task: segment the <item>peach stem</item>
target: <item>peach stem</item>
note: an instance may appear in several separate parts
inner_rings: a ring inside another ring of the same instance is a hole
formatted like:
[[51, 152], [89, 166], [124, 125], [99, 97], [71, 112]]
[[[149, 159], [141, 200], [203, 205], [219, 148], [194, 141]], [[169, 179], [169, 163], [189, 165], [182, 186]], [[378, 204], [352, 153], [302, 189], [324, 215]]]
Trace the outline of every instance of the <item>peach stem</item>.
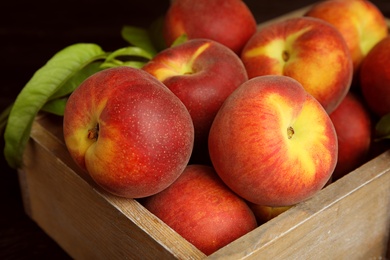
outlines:
[[293, 136], [294, 134], [294, 130], [290, 125], [287, 129], [287, 133], [288, 139], [291, 139]]
[[99, 125], [98, 123], [95, 127], [88, 130], [88, 139], [93, 140], [93, 139], [97, 140], [98, 139], [99, 131]]

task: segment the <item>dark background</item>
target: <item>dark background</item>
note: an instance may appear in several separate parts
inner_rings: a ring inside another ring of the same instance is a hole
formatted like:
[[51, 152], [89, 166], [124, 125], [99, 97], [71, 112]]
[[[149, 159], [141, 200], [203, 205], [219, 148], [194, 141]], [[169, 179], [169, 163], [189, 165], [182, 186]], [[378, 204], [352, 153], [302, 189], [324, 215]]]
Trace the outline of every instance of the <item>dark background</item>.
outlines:
[[[126, 45], [119, 34], [123, 24], [146, 27], [158, 17], [164, 14], [168, 7], [169, 0], [150, 1], [144, 0], [123, 0], [97, 1], [87, 0], [49, 1], [45, 0], [29, 1], [18, 1], [6, 0], [0, 4], [1, 15], [0, 20], [0, 112], [8, 106], [32, 76], [34, 72], [46, 63], [56, 52], [69, 45], [80, 42], [89, 42], [98, 44], [106, 51], [112, 51]], [[71, 258], [24, 213], [16, 171], [8, 167], [3, 157], [0, 155], [0, 205], [1, 209], [0, 220], [0, 259], [20, 259], [43, 258], [70, 259]], [[312, 0], [284, 0], [280, 1], [246, 0], [247, 4], [254, 14], [258, 23], [265, 21], [296, 9], [317, 2]], [[390, 17], [390, 0], [376, 0], [372, 3], [378, 6], [385, 16]], [[1, 136], [0, 145], [1, 155], [5, 144]]]

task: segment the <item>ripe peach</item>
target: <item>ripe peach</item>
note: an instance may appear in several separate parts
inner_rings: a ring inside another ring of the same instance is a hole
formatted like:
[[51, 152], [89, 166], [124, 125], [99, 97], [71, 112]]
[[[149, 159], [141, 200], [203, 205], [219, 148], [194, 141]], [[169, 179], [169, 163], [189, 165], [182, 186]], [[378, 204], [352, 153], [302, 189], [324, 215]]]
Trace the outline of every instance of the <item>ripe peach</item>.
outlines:
[[232, 49], [235, 53], [239, 54], [247, 41], [256, 30], [257, 25], [254, 17], [251, 11], [247, 6], [244, 1], [238, 0], [200, 0], [196, 1], [190, 0], [173, 0], [166, 14], [165, 19], [163, 32], [166, 43], [169, 47], [181, 35], [186, 34], [188, 39], [203, 38], [214, 40]]
[[339, 30], [346, 42], [350, 51], [352, 57], [354, 69], [356, 73], [363, 59], [374, 46], [385, 37], [388, 35], [388, 28], [384, 16], [381, 12], [372, 2], [365, 0], [329, 0], [316, 3], [312, 7], [305, 15], [311, 17], [315, 17], [321, 19], [330, 23]]
[[256, 219], [251, 210], [244, 200], [232, 192], [220, 179], [212, 167], [203, 165], [189, 165], [178, 179], [169, 187], [165, 190], [157, 194], [147, 198], [142, 202], [145, 207], [195, 246], [204, 253], [208, 255], [247, 233], [257, 227]]
[[248, 204], [252, 210], [256, 218], [258, 225], [261, 225], [276, 217], [291, 208], [293, 206], [288, 206], [274, 207], [261, 205], [250, 203], [248, 203]]
[[390, 112], [390, 39], [390, 35], [381, 41], [376, 45], [373, 48], [366, 56], [361, 65], [359, 78], [360, 80], [360, 86], [365, 100], [370, 110], [378, 116], [383, 116]]
[[306, 17], [296, 17], [273, 23], [266, 26], [257, 31], [246, 44], [242, 52], [241, 57], [247, 70], [249, 78], [266, 75], [282, 75], [292, 77], [301, 83], [305, 89], [321, 103], [329, 114], [332, 112], [346, 95], [350, 88], [353, 73], [352, 60], [346, 44], [340, 33], [330, 24], [319, 19]]
[[159, 81], [144, 71], [127, 67], [117, 67], [98, 72], [88, 78], [72, 93], [67, 102], [63, 122], [64, 139], [69, 152], [78, 165], [89, 173], [96, 183], [115, 195], [132, 198], [145, 197], [156, 193], [166, 188], [176, 180], [187, 165], [192, 151], [194, 138], [194, 130], [190, 115], [180, 100]]
[[256, 77], [244, 83], [228, 97], [217, 114], [210, 130], [209, 141], [210, 158], [216, 171], [223, 181], [235, 192], [248, 201], [256, 204], [275, 207], [292, 205], [309, 198], [318, 192], [326, 184], [334, 170], [337, 160], [337, 136], [331, 120], [322, 106], [314, 97], [307, 93], [299, 82], [287, 76], [270, 75]]
[[357, 97], [357, 95], [349, 92], [337, 109], [330, 114], [330, 117], [335, 127], [338, 140], [338, 159], [335, 170], [332, 176], [334, 181], [340, 178], [356, 168], [366, 162], [371, 142], [371, 121], [370, 114], [360, 98]]
[[246, 70], [241, 60], [235, 53], [225, 46], [215, 41], [204, 39], [194, 39], [177, 46], [166, 49], [158, 54], [142, 68], [162, 82], [184, 103], [190, 114], [194, 125], [195, 131], [194, 154], [192, 158], [196, 158], [196, 163], [205, 163], [209, 161], [207, 144], [208, 134], [213, 120], [217, 112], [224, 101], [236, 88], [248, 79]]

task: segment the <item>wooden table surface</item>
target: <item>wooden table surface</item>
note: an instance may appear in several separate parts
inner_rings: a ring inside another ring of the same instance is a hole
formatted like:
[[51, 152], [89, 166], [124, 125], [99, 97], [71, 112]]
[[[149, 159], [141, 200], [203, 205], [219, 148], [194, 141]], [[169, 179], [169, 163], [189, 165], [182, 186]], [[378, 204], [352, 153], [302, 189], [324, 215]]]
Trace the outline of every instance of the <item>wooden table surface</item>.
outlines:
[[[47, 1], [23, 1], [2, 1], [0, 8], [2, 12], [0, 19], [0, 46], [1, 50], [0, 75], [0, 107], [1, 111], [11, 103], [36, 70], [43, 66], [48, 59], [59, 50], [71, 44], [79, 42], [91, 42], [99, 44], [103, 49], [108, 51], [123, 47], [125, 43], [120, 36], [120, 30], [123, 25], [147, 26], [156, 18], [164, 14], [168, 7], [169, 0], [148, 1], [144, 0], [121, 1], [117, 0], [105, 1], [70, 0], [61, 2]], [[67, 259], [71, 258], [24, 213], [16, 171], [8, 167], [2, 155], [0, 161], [1, 176], [0, 183], [0, 203], [1, 207], [0, 222], [0, 259], [19, 259], [44, 258]], [[294, 1], [286, 0], [271, 1], [259, 0], [245, 0], [255, 16], [258, 23], [268, 20], [294, 10], [316, 2], [312, 0], [298, 0]], [[390, 17], [390, 0], [374, 0], [373, 2], [383, 13], [386, 17]], [[3, 152], [4, 142], [2, 137], [0, 143], [0, 148]]]

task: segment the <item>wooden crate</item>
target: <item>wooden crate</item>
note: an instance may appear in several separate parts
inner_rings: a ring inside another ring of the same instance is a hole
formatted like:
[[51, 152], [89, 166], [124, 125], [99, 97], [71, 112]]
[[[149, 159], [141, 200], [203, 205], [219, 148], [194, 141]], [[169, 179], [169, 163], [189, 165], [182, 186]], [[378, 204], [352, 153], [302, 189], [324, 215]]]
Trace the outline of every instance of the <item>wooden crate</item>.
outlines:
[[[83, 172], [76, 166], [66, 149], [62, 135], [62, 118], [39, 116], [33, 125], [31, 136], [24, 157], [24, 166], [18, 171], [25, 209], [28, 215], [72, 257], [78, 259], [384, 259], [388, 256], [390, 216], [390, 150], [384, 153], [324, 189], [311, 199], [297, 205], [289, 210], [207, 257], [151, 213], [135, 200], [116, 197], [102, 190]], [[300, 15], [303, 9], [285, 16]]]
[[[25, 209], [29, 216], [66, 251], [73, 257], [77, 259], [203, 259], [207, 257], [134, 200], [121, 198], [111, 195], [101, 189], [84, 173], [74, 163], [66, 149], [62, 136], [61, 118], [52, 118], [45, 116], [37, 119], [34, 123], [29, 143], [24, 158], [24, 165], [19, 174]], [[390, 150], [320, 191], [315, 197], [294, 207], [216, 252], [206, 259], [287, 259], [309, 259], [314, 257], [318, 259], [379, 259], [387, 254], [390, 219]]]

